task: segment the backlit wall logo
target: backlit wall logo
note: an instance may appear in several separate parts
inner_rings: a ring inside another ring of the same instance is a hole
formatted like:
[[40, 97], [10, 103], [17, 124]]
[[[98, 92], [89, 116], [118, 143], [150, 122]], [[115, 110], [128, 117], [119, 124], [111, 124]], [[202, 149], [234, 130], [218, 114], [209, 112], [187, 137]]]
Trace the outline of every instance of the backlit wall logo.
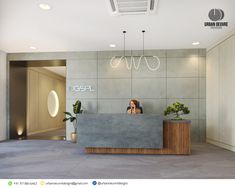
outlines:
[[223, 10], [221, 9], [214, 9], [216, 8], [209, 10], [208, 16], [211, 21], [212, 22], [204, 22], [204, 26], [206, 27], [210, 27], [212, 29], [223, 29], [221, 28], [226, 27], [228, 26], [228, 22], [224, 22], [221, 20], [223, 20], [225, 15]]

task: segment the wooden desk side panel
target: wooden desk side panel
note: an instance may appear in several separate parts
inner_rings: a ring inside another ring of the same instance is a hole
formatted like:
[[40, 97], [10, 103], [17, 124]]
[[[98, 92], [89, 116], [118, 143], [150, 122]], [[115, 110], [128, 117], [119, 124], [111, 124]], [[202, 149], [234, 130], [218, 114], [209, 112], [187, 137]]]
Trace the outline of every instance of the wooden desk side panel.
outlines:
[[87, 153], [108, 154], [176, 154], [187, 155], [191, 154], [191, 147], [190, 128], [191, 126], [189, 122], [180, 122], [178, 123], [174, 121], [175, 122], [168, 121], [164, 121], [163, 134], [163, 138], [164, 142], [163, 147], [162, 149], [154, 149], [132, 148], [93, 148], [89, 147], [85, 148], [85, 152]]

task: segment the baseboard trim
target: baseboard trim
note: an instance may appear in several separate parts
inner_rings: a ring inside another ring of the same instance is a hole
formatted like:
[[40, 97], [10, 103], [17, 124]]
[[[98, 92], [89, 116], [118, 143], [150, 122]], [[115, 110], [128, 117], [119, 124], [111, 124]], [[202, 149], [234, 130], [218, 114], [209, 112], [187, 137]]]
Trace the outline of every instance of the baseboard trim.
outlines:
[[222, 143], [218, 141], [212, 140], [207, 138], [206, 141], [208, 143], [215, 145], [219, 147], [221, 147], [228, 150], [235, 152], [235, 146], [228, 145], [224, 143]]
[[2, 139], [4, 140], [0, 140], [0, 143], [3, 142], [7, 141], [7, 139]]
[[59, 127], [48, 129], [45, 130], [32, 132], [27, 134], [27, 136], [31, 136], [32, 135], [46, 132], [55, 130], [63, 128], [63, 126], [62, 126], [60, 127]]

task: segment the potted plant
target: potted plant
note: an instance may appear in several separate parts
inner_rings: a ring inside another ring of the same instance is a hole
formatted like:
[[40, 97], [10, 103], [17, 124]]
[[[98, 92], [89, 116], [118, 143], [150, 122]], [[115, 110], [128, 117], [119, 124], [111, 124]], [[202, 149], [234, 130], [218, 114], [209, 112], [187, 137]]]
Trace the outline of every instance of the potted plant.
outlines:
[[82, 113], [81, 106], [81, 101], [77, 100], [75, 103], [74, 105], [73, 103], [73, 111], [74, 115], [71, 114], [73, 113], [68, 112], [64, 112], [64, 113], [66, 116], [67, 117], [63, 119], [63, 123], [64, 122], [69, 120], [72, 124], [73, 123], [74, 128], [74, 132], [71, 133], [71, 140], [74, 144], [75, 143], [77, 142], [77, 128], [78, 114], [81, 113]]
[[176, 102], [171, 105], [167, 107], [164, 113], [165, 116], [170, 115], [172, 115], [170, 120], [164, 120], [163, 123], [163, 129], [164, 135], [168, 135], [169, 136], [166, 143], [169, 144], [165, 147], [168, 147], [169, 151], [173, 151], [178, 154], [190, 154], [191, 152], [191, 122], [192, 121], [183, 119], [181, 116], [185, 114], [189, 114], [190, 112], [189, 108], [183, 104], [179, 102]]
[[191, 152], [191, 122], [192, 121], [183, 119], [181, 116], [185, 114], [189, 114], [190, 112], [189, 108], [183, 104], [179, 102], [174, 102], [174, 103], [167, 107], [163, 114], [166, 116], [171, 114], [170, 119], [165, 119], [163, 122], [163, 133], [165, 144], [164, 148], [168, 151], [177, 154], [190, 154]]
[[183, 104], [179, 102], [176, 102], [166, 108], [165, 112], [164, 110], [164, 115], [166, 116], [172, 114], [173, 116], [174, 117], [170, 119], [172, 120], [182, 120], [181, 114], [182, 115], [191, 113], [190, 112], [190, 111], [188, 107], [187, 107]]

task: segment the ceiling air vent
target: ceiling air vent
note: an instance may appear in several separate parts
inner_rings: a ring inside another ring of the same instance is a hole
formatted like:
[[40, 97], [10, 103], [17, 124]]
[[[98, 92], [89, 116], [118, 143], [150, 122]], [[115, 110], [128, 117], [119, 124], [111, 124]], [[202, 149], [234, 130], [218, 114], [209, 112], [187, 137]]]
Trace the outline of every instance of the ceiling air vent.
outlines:
[[115, 15], [121, 15], [138, 14], [151, 14], [156, 12], [156, 11], [158, 0], [107, 0], [110, 9], [112, 14]]

